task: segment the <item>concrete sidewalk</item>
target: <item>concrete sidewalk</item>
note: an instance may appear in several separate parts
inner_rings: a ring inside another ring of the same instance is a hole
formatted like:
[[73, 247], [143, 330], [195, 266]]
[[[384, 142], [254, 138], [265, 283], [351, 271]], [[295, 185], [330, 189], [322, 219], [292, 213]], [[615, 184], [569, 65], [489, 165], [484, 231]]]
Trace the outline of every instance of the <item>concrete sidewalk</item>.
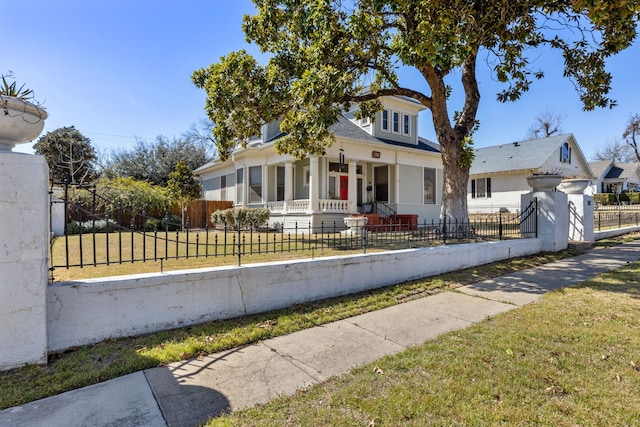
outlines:
[[351, 318], [205, 357], [139, 372], [92, 386], [0, 411], [0, 426], [196, 426], [224, 411], [238, 409], [267, 401], [278, 396], [292, 394], [297, 390], [347, 372], [354, 367], [373, 361], [382, 356], [396, 353], [449, 331], [461, 329], [494, 315], [514, 309], [538, 299], [547, 291], [574, 284], [640, 259], [640, 242], [632, 242], [609, 248], [592, 250], [586, 254], [500, 277]]

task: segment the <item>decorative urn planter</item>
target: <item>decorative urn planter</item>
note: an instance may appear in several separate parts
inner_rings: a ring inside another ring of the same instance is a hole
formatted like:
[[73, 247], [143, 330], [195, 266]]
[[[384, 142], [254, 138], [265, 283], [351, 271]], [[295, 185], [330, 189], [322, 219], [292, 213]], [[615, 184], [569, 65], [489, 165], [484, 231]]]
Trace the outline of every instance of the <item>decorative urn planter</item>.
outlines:
[[15, 145], [32, 141], [40, 135], [44, 127], [44, 123], [48, 115], [44, 109], [21, 99], [4, 95], [0, 95], [0, 151], [11, 151]]
[[367, 222], [367, 218], [364, 216], [349, 216], [344, 218], [344, 222], [348, 229], [349, 230], [345, 230], [345, 234], [358, 234], [362, 233], [366, 226]]
[[559, 190], [568, 194], [583, 194], [585, 189], [589, 186], [591, 180], [585, 179], [568, 179], [562, 181], [558, 188]]
[[526, 178], [529, 186], [535, 191], [553, 191], [561, 183], [562, 179], [562, 175], [531, 175]]

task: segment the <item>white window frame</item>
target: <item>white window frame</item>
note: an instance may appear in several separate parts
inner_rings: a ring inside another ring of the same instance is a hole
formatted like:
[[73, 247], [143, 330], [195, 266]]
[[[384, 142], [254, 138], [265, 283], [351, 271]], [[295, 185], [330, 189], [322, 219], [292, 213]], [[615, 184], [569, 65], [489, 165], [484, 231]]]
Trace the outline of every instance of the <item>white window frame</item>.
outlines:
[[560, 151], [560, 162], [564, 164], [571, 164], [571, 159], [572, 155], [571, 151], [572, 151], [570, 146], [569, 143], [565, 143], [561, 146]]
[[387, 109], [383, 109], [381, 113], [381, 130], [386, 132], [390, 132], [389, 120], [390, 116], [389, 118], [391, 112]]
[[[274, 185], [275, 195], [276, 201], [284, 201], [285, 198], [286, 188], [285, 184], [286, 180], [286, 170], [284, 166], [275, 166], [275, 174]], [[280, 200], [278, 192], [279, 188], [282, 188], [282, 197]], [[282, 182], [279, 182], [279, 172], [282, 172]]]
[[[252, 204], [259, 203], [264, 203], [264, 188], [263, 165], [258, 165], [256, 166], [252, 166], [248, 168], [248, 188], [249, 192], [248, 197], [248, 203]], [[251, 170], [255, 168], [260, 168], [260, 201], [252, 200], [253, 190], [253, 186], [258, 186], [251, 182]]]
[[[480, 178], [472, 179], [471, 186], [471, 195], [472, 199], [488, 199], [492, 198], [491, 177]], [[484, 182], [483, 190], [484, 190], [481, 196], [479, 192], [480, 185], [479, 187], [479, 182]]]
[[310, 166], [303, 166], [303, 183], [304, 187], [308, 187], [309, 186], [310, 178]]
[[[243, 205], [245, 204], [244, 195], [245, 182], [244, 175], [244, 168], [237, 168], [236, 171], [236, 204]], [[240, 174], [240, 180], [239, 177], [239, 172]]]
[[409, 136], [411, 136], [411, 115], [403, 113], [402, 116], [401, 114], [402, 120], [401, 127], [402, 135]]
[[[436, 168], [423, 167], [423, 204], [437, 204], [437, 177], [438, 173]], [[426, 181], [425, 174], [427, 170], [433, 171], [433, 176], [432, 195], [429, 201], [427, 201], [426, 192], [427, 194]]]

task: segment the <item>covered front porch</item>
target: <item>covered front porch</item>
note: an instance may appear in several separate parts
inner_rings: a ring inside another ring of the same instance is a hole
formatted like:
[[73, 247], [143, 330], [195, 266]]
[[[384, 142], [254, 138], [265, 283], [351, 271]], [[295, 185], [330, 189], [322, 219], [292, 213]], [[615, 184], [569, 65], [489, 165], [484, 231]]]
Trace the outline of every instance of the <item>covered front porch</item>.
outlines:
[[266, 199], [263, 205], [270, 210], [273, 223], [292, 225], [292, 221], [312, 223], [314, 227], [322, 223], [332, 224], [338, 221], [344, 228], [343, 217], [355, 214], [369, 213], [375, 210], [376, 205], [384, 203], [387, 208], [380, 208], [382, 214], [396, 212], [388, 206], [389, 198], [396, 192], [388, 186], [392, 181], [391, 174], [395, 172], [395, 165], [370, 162], [357, 159], [345, 159], [341, 149], [335, 159], [331, 156], [311, 156], [302, 160], [288, 160], [266, 164], [264, 172], [264, 179], [267, 190], [263, 195]]

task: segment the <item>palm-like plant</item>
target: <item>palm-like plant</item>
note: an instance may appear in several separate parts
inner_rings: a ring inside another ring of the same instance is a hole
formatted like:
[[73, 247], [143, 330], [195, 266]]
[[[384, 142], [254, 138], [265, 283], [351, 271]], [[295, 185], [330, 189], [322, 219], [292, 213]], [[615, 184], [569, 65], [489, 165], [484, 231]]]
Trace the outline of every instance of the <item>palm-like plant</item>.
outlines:
[[10, 73], [8, 76], [2, 75], [2, 82], [0, 85], [0, 95], [5, 96], [14, 97], [20, 99], [24, 101], [29, 101], [33, 99], [33, 90], [26, 88], [24, 84], [18, 88], [16, 80], [10, 83], [7, 79], [13, 77]]

